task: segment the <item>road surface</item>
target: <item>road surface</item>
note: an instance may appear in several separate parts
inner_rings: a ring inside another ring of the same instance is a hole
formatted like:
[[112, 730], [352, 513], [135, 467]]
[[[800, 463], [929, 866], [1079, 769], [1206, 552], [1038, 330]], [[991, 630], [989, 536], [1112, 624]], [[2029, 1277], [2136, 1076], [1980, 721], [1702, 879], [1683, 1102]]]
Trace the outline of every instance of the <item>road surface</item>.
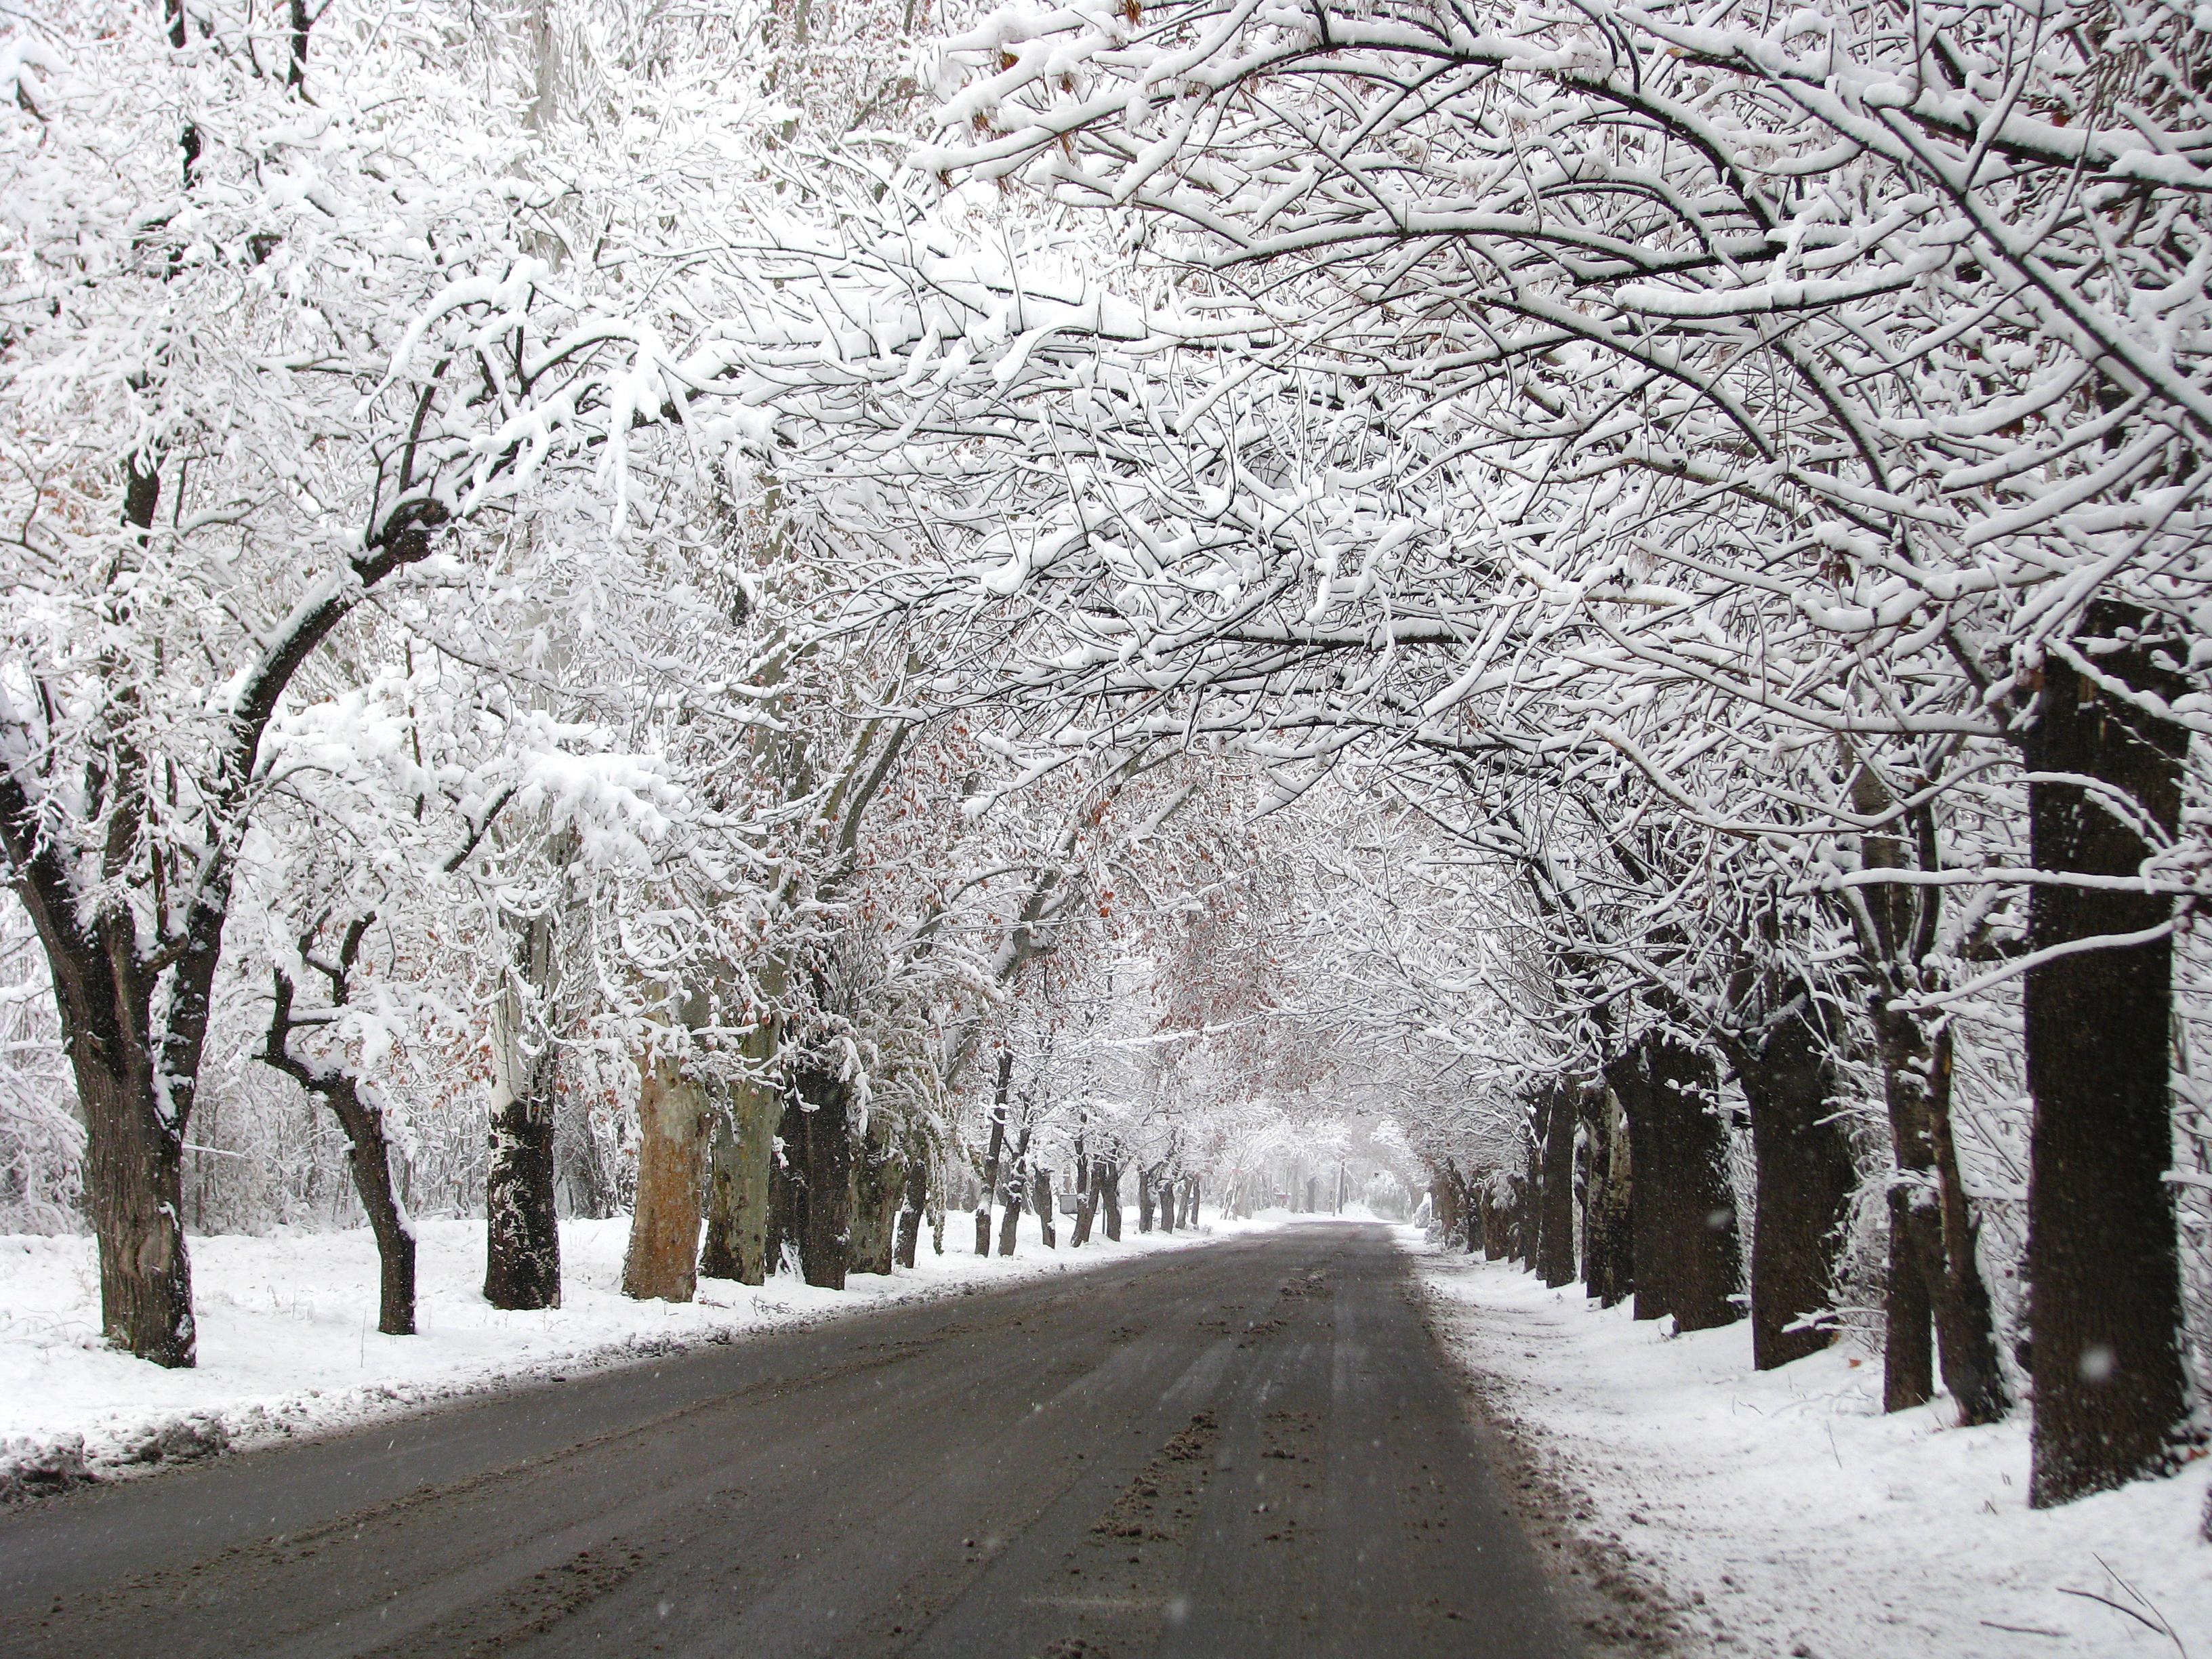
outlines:
[[1314, 1223], [792, 1331], [472, 1402], [328, 1441], [244, 1455], [0, 1513], [0, 1654], [198, 1659], [631, 1655], [860, 1659], [1209, 1659], [1217, 1655], [1558, 1659], [1578, 1650], [1464, 1423], [1459, 1388], [1421, 1324], [1406, 1263], [1379, 1226]]

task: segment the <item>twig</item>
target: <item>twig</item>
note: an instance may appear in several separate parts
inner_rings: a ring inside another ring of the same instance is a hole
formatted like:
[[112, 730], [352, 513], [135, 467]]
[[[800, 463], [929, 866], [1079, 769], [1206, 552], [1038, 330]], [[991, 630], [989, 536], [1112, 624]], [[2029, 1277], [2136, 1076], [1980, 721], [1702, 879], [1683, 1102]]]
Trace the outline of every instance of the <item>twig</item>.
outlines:
[[2118, 1612], [2134, 1620], [2155, 1633], [2164, 1636], [2173, 1642], [2183, 1659], [2187, 1659], [2187, 1650], [2180, 1638], [2160, 1617], [2155, 1620], [2124, 1604], [2094, 1592], [2065, 1587], [2057, 1587], [2059, 1593], [2092, 1601]]
[[1984, 1619], [1977, 1622], [1984, 1626], [2013, 1633], [2033, 1634], [2063, 1639], [2069, 1633], [2040, 1627], [2022, 1626]]

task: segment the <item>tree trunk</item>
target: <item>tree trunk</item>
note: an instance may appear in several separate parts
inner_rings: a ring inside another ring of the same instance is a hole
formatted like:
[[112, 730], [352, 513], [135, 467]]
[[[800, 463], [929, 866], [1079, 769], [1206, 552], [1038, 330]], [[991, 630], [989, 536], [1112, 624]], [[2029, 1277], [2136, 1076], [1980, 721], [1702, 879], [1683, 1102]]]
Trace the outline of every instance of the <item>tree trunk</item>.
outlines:
[[1164, 1232], [1172, 1234], [1176, 1230], [1178, 1202], [1177, 1191], [1177, 1178], [1171, 1173], [1164, 1172], [1156, 1184], [1155, 1197], [1158, 1225]]
[[1451, 1173], [1439, 1171], [1431, 1181], [1430, 1189], [1433, 1212], [1443, 1243], [1449, 1244], [1462, 1240], [1465, 1236], [1462, 1230], [1465, 1224], [1461, 1206], [1458, 1182]]
[[1925, 1326], [1932, 1316], [1936, 1329], [1934, 1354], [1964, 1424], [1985, 1424], [2001, 1419], [2008, 1404], [1997, 1357], [1990, 1304], [1977, 1258], [1975, 1232], [1949, 1145], [1950, 1042], [1948, 1027], [1930, 1024], [1886, 993], [1876, 995], [1874, 1018], [1896, 1164], [1887, 1196], [1891, 1237], [1885, 1347], [1885, 1409], [1895, 1411], [1923, 1403], [1932, 1396], [1931, 1351]]
[[1741, 1265], [1733, 1194], [1726, 1176], [1726, 1133], [1715, 1104], [1716, 1070], [1709, 1057], [1664, 1035], [1651, 1035], [1607, 1067], [1607, 1076], [1627, 1116], [1634, 1175], [1630, 1204], [1637, 1319], [1652, 1319], [1672, 1314], [1680, 1331], [1711, 1328], [1742, 1317], [1734, 1298]]
[[621, 1288], [632, 1299], [688, 1303], [695, 1296], [702, 1218], [702, 1155], [707, 1105], [704, 1089], [681, 1072], [674, 1060], [661, 1056], [642, 1067], [638, 1106], [640, 1132], [636, 1194]]
[[[348, 1138], [349, 1169], [380, 1255], [380, 1333], [391, 1335], [415, 1335], [417, 1242], [394, 1179], [391, 1145], [384, 1131], [384, 1110], [374, 1092], [343, 1067], [294, 1054], [289, 1047], [295, 987], [282, 969], [274, 975], [271, 1021], [261, 1059], [329, 1103]], [[367, 921], [350, 934], [343, 962], [349, 969]], [[337, 975], [343, 995], [343, 969]]]
[[1137, 1171], [1137, 1199], [1139, 1212], [1139, 1232], [1148, 1233], [1153, 1231], [1155, 1220], [1155, 1198], [1153, 1186], [1157, 1171], [1139, 1165]]
[[1080, 1248], [1089, 1242], [1093, 1230], [1098, 1203], [1097, 1160], [1087, 1157], [1079, 1151], [1076, 1162], [1078, 1182], [1078, 1208], [1071, 1237], [1071, 1249]]
[[1033, 1179], [1033, 1207], [1039, 1218], [1042, 1244], [1048, 1249], [1057, 1249], [1052, 1183], [1049, 1171], [1041, 1165], [1036, 1169]]
[[1025, 1125], [1020, 1133], [1000, 1195], [1001, 1209], [999, 1255], [1009, 1258], [1016, 1254], [1018, 1222], [1024, 1206], [1024, 1169], [1031, 1138], [1031, 1127]]
[[774, 1268], [769, 1243], [771, 1180], [775, 1163], [775, 1140], [784, 1102], [775, 1089], [747, 1078], [720, 1091], [709, 1118], [705, 1233], [699, 1273], [757, 1286]]
[[493, 1008], [491, 1042], [494, 1073], [486, 1189], [487, 1265], [483, 1294], [495, 1308], [518, 1310], [559, 1306], [561, 1264], [556, 1202], [555, 1116], [557, 1054], [546, 1021], [556, 984], [557, 961], [554, 906], [514, 923], [514, 954]]
[[896, 1215], [905, 1174], [897, 1149], [891, 1143], [884, 1122], [872, 1119], [853, 1160], [849, 1271], [888, 1275], [892, 1270], [896, 1248]]
[[1583, 1232], [1583, 1280], [1586, 1291], [1604, 1307], [1615, 1306], [1633, 1290], [1633, 1262], [1631, 1219], [1632, 1170], [1626, 1125], [1619, 1103], [1610, 1088], [1601, 1084], [1585, 1097], [1584, 1116], [1589, 1130], [1590, 1173], [1585, 1195]]
[[1099, 1200], [1103, 1207], [1105, 1237], [1110, 1242], [1119, 1242], [1122, 1235], [1122, 1213], [1119, 1188], [1122, 1171], [1118, 1161], [1106, 1160], [1102, 1162]]
[[1741, 1045], [1734, 1066], [1748, 1105], [1757, 1176], [1750, 1290], [1754, 1366], [1762, 1370], [1789, 1364], [1828, 1346], [1828, 1333], [1802, 1322], [1832, 1308], [1835, 1292], [1835, 1263], [1856, 1173], [1847, 1135], [1830, 1104], [1836, 1091], [1831, 1049], [1808, 999], [1802, 995], [1770, 1025], [1757, 1046]]
[[907, 1162], [902, 1206], [899, 1214], [894, 1257], [897, 1266], [911, 1270], [916, 1267], [919, 1241], [929, 1196], [930, 1158], [927, 1145], [910, 1143], [907, 1150]]
[[998, 1188], [1000, 1161], [1004, 1146], [1007, 1106], [1014, 1060], [1010, 1049], [1001, 1049], [999, 1054], [988, 1152], [982, 1176], [982, 1188], [975, 1209], [975, 1255], [988, 1255], [991, 1244], [991, 1203]]
[[499, 1104], [491, 1116], [489, 1158], [486, 1175], [487, 1269], [483, 1294], [493, 1307], [520, 1311], [559, 1306], [561, 1298], [560, 1245], [555, 1207], [554, 1126], [551, 1102], [517, 1097]]
[[[2169, 1081], [2172, 1012], [2171, 939], [2165, 934], [2138, 944], [2058, 956], [2028, 970], [2024, 994], [2027, 1074], [2033, 1100], [2027, 1252], [2033, 1393], [2030, 1504], [2057, 1504], [2164, 1468], [2179, 1452], [2189, 1399], [2178, 1339], [2183, 1322], [2172, 1188], [2163, 1177], [2173, 1164]], [[2085, 775], [2109, 786], [2167, 838], [2179, 826], [2187, 732], [2098, 685], [2051, 654], [2025, 757], [2035, 774]], [[2037, 870], [2132, 878], [2151, 850], [2110, 804], [2071, 781], [2032, 781], [2029, 801], [2033, 861]], [[2030, 947], [2041, 952], [2093, 937], [2148, 933], [2172, 922], [2172, 899], [2149, 893], [2038, 884], [2030, 890]], [[2172, 639], [2129, 644], [2094, 653], [2096, 667], [2118, 684], [2172, 701], [2190, 690], [2183, 678], [2154, 659], [2154, 648], [2186, 652]], [[2149, 626], [2142, 613], [2106, 601], [2092, 607], [2084, 631], [2106, 636]]]
[[796, 1069], [782, 1120], [790, 1241], [796, 1246], [802, 1279], [811, 1286], [844, 1289], [849, 1264], [853, 1151], [849, 1123], [849, 1088], [830, 1058], [811, 1055]]
[[1537, 1177], [1533, 1192], [1535, 1227], [1534, 1267], [1546, 1285], [1557, 1288], [1572, 1282], [1575, 1277], [1574, 1202], [1573, 1185], [1575, 1133], [1577, 1126], [1576, 1089], [1564, 1081], [1547, 1086], [1538, 1099], [1541, 1135]]
[[172, 1128], [157, 1097], [151, 1066], [142, 1054], [125, 1054], [124, 1065], [110, 1068], [97, 1050], [110, 1046], [70, 1033], [73, 1073], [88, 1129], [84, 1188], [87, 1206], [99, 1245], [103, 1333], [107, 1342], [166, 1368], [190, 1367], [195, 1364], [196, 1341], [189, 1263], [182, 1226], [182, 1134]]

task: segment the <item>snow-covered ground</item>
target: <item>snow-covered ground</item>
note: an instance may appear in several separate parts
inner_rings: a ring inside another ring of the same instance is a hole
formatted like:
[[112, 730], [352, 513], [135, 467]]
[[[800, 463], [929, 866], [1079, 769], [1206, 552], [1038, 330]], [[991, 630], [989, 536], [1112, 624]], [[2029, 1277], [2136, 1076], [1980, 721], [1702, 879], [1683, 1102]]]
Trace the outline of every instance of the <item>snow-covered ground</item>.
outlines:
[[1547, 1291], [1532, 1276], [1432, 1246], [1411, 1229], [1399, 1229], [1431, 1294], [1441, 1334], [1483, 1384], [1490, 1407], [1559, 1484], [1588, 1497], [1571, 1526], [1620, 1546], [1672, 1592], [1692, 1632], [1702, 1625], [1717, 1652], [1833, 1659], [2079, 1659], [2079, 1656], [2212, 1656], [2212, 1549], [2198, 1535], [2212, 1462], [2050, 1511], [2027, 1508], [2027, 1437], [2023, 1419], [1984, 1430], [1950, 1428], [1948, 1401], [1887, 1418], [1880, 1413], [1880, 1366], [1838, 1347], [1773, 1373], [1753, 1370], [1748, 1324], [1672, 1339], [1624, 1307], [1598, 1311], [1574, 1287]]
[[1183, 1248], [1267, 1224], [1205, 1219], [1200, 1233], [1138, 1234], [1131, 1214], [1122, 1241], [1072, 1250], [1043, 1249], [1034, 1217], [1024, 1215], [1015, 1257], [974, 1256], [972, 1218], [957, 1212], [947, 1218], [945, 1255], [934, 1255], [925, 1236], [914, 1273], [853, 1276], [845, 1292], [818, 1290], [783, 1276], [758, 1289], [706, 1279], [692, 1304], [631, 1301], [619, 1291], [628, 1218], [563, 1223], [563, 1305], [536, 1313], [500, 1312], [482, 1298], [483, 1222], [428, 1219], [419, 1222], [418, 1336], [395, 1339], [377, 1334], [375, 1250], [367, 1231], [267, 1237], [211, 1236], [191, 1240], [201, 1363], [191, 1370], [167, 1370], [105, 1348], [99, 1337], [97, 1267], [90, 1238], [0, 1235], [0, 1495], [86, 1475], [97, 1479], [215, 1450], [319, 1432], [519, 1380], [561, 1375], [759, 1330], [1044, 1273], [1074, 1271], [1133, 1253]]

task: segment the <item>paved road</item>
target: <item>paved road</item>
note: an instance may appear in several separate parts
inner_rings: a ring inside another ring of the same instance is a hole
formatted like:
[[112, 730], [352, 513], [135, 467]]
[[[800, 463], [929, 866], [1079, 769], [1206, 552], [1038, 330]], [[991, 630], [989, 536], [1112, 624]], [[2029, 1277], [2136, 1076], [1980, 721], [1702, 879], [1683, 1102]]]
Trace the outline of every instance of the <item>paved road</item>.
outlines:
[[643, 1655], [943, 1659], [1195, 1659], [1249, 1655], [1558, 1659], [1577, 1650], [1465, 1427], [1456, 1392], [1413, 1306], [1406, 1267], [1381, 1227], [1310, 1224], [903, 1310], [884, 1311], [499, 1397], [320, 1443], [254, 1454], [0, 1515], [0, 1654], [141, 1658]]

